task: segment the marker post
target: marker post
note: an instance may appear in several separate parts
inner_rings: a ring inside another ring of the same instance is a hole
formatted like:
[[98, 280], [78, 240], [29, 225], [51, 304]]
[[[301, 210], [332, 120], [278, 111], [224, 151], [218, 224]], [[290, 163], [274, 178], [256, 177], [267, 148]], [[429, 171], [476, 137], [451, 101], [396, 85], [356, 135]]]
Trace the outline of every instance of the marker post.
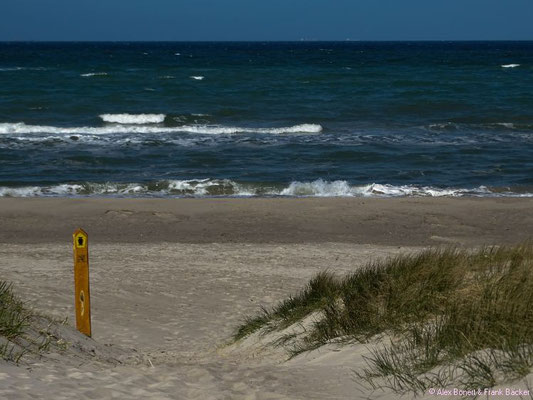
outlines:
[[90, 302], [89, 275], [88, 235], [83, 229], [77, 229], [73, 234], [74, 271], [75, 293], [76, 323], [77, 330], [91, 338], [91, 325]]

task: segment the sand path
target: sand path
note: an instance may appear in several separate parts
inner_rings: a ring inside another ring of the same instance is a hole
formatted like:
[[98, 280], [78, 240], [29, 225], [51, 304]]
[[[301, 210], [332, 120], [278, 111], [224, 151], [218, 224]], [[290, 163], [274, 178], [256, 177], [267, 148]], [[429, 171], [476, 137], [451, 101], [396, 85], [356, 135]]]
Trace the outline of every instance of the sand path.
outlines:
[[[97, 342], [114, 344], [141, 356], [142, 362], [138, 365], [112, 366], [82, 361], [77, 365], [49, 359], [42, 365], [32, 365], [30, 369], [5, 365], [0, 372], [0, 397], [8, 399], [41, 398], [68, 399], [75, 393], [81, 398], [226, 399], [322, 399], [353, 398], [360, 390], [351, 372], [356, 365], [340, 359], [328, 364], [312, 362], [313, 357], [302, 356], [299, 362], [283, 363], [283, 358], [253, 359], [221, 351], [244, 316], [256, 312], [260, 305], [269, 306], [302, 287], [313, 274], [326, 268], [339, 273], [350, 270], [378, 254], [384, 256], [408, 250], [397, 246], [377, 246], [325, 243], [312, 245], [190, 244], [162, 243], [149, 245], [133, 244], [94, 245], [90, 246], [92, 291], [93, 337]], [[38, 310], [60, 318], [73, 315], [73, 291], [70, 245], [44, 244], [34, 245], [4, 244], [0, 246], [0, 276], [14, 283], [17, 291]]]

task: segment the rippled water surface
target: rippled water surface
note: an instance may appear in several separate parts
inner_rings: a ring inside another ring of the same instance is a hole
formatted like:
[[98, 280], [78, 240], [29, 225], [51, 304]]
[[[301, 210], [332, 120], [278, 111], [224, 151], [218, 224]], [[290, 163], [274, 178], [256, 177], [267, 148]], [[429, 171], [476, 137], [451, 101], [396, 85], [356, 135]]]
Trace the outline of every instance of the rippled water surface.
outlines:
[[533, 42], [406, 42], [384, 43], [346, 42], [282, 43], [0, 43], [0, 196], [87, 195], [154, 196], [279, 196], [388, 196], [433, 195], [530, 196], [533, 192]]

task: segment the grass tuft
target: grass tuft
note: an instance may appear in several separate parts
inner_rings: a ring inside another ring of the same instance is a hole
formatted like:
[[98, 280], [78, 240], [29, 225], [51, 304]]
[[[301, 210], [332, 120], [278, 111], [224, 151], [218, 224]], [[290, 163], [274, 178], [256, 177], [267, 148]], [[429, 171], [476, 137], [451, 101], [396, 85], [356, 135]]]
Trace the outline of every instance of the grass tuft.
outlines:
[[420, 393], [437, 383], [442, 386], [453, 381], [480, 387], [491, 387], [501, 382], [518, 379], [530, 373], [533, 366], [533, 244], [526, 243], [521, 245], [505, 247], [489, 247], [474, 251], [455, 248], [433, 249], [410, 255], [403, 255], [380, 262], [371, 263], [343, 278], [338, 278], [327, 272], [320, 273], [297, 295], [289, 298], [270, 311], [265, 310], [257, 317], [248, 319], [235, 336], [239, 339], [258, 330], [281, 330], [315, 312], [320, 316], [311, 328], [296, 343], [292, 340], [292, 355], [314, 349], [327, 343], [343, 340], [364, 342], [377, 335], [389, 337], [391, 343], [375, 350], [367, 360], [367, 368], [357, 373], [359, 378], [374, 387], [390, 387], [400, 392], [412, 391]]
[[18, 362], [24, 351], [17, 351], [17, 347], [13, 342], [22, 336], [27, 325], [30, 315], [20, 300], [14, 295], [10, 284], [0, 280], [0, 338], [3, 342], [0, 346], [0, 357], [5, 360]]
[[3, 336], [8, 339], [13, 339], [22, 334], [23, 331], [29, 316], [24, 307], [23, 303], [13, 294], [11, 286], [6, 282], [0, 281], [0, 336]]
[[301, 320], [316, 310], [325, 306], [330, 302], [335, 300], [339, 293], [340, 289], [339, 282], [332, 273], [325, 271], [316, 275], [301, 292], [294, 296], [287, 299], [271, 310], [262, 308], [259, 315], [252, 317], [248, 317], [243, 325], [241, 325], [234, 336], [234, 340], [239, 340], [259, 330], [268, 326], [268, 331], [275, 330], [280, 330]]

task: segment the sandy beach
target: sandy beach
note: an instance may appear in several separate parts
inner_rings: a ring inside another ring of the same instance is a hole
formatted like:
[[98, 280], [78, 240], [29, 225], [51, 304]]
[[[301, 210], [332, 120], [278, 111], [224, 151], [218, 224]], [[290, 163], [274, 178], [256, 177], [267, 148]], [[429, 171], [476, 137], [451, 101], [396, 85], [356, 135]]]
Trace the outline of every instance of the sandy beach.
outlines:
[[451, 243], [467, 245], [514, 243], [531, 238], [533, 230], [533, 199], [529, 198], [412, 198], [252, 198], [230, 199], [226, 198], [182, 199], [83, 198], [0, 198], [0, 243], [26, 244], [41, 243], [66, 243], [75, 227], [81, 226], [91, 234], [91, 243], [242, 243], [297, 244], [326, 242], [402, 246], [423, 246]]
[[281, 349], [262, 352], [228, 345], [232, 334], [246, 316], [256, 313], [260, 306], [270, 307], [301, 288], [316, 273], [326, 269], [342, 275], [374, 259], [440, 245], [476, 246], [520, 242], [533, 237], [533, 198], [415, 198], [381, 199], [320, 198], [304, 199], [181, 199], [1, 198], [0, 203], [0, 278], [14, 283], [15, 292], [38, 311], [74, 324], [71, 232], [79, 226], [89, 232], [90, 244], [93, 338], [99, 351], [120, 352], [121, 363], [111, 363], [97, 357], [71, 356], [51, 353], [38, 360], [31, 359], [20, 364], [0, 363], [0, 399], [69, 399], [145, 398], [156, 399], [323, 399], [398, 398], [390, 392], [373, 393], [363, 390], [354, 377], [353, 370], [363, 365], [368, 348], [361, 345], [338, 349], [326, 348], [303, 354], [289, 361]]

